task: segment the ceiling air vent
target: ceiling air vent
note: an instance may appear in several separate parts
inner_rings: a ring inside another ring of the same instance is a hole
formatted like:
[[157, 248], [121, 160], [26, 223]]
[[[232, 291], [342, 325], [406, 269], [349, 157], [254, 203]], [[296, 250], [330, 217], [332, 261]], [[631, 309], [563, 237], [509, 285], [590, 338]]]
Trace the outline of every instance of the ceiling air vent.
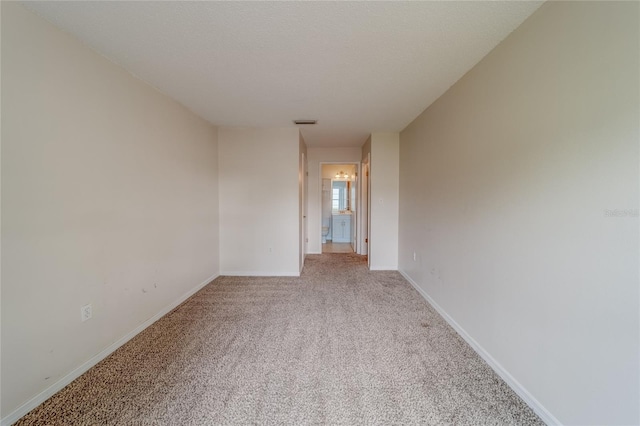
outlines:
[[317, 120], [294, 120], [294, 123], [298, 125], [307, 125], [316, 124], [317, 122]]

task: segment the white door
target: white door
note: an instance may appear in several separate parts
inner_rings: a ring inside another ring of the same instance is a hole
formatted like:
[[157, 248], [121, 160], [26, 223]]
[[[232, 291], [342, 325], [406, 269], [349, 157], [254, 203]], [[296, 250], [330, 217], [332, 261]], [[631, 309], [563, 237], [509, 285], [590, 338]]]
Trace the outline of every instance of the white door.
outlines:
[[304, 153], [302, 153], [301, 157], [300, 174], [301, 172], [300, 181], [300, 192], [301, 214], [300, 239], [300, 271], [302, 271], [307, 250], [307, 204], [306, 195], [307, 175], [306, 158]]
[[357, 228], [358, 222], [357, 218], [359, 211], [359, 207], [357, 202], [358, 198], [359, 174], [358, 166], [356, 164], [355, 169], [356, 167], [355, 177], [351, 184], [350, 195], [349, 193], [351, 209], [353, 213], [351, 217], [350, 232], [351, 232], [350, 239], [352, 249], [354, 253], [358, 253], [358, 226]]
[[361, 244], [359, 254], [364, 255], [368, 255], [368, 234], [369, 212], [369, 163], [367, 162], [362, 164], [361, 183], [361, 208], [362, 212], [360, 216], [361, 218]]

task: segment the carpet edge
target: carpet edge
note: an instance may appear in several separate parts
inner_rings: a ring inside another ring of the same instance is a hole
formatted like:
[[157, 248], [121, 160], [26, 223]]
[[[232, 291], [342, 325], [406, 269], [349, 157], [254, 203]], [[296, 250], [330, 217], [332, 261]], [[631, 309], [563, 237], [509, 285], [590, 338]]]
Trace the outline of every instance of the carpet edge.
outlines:
[[416, 282], [407, 274], [401, 270], [398, 271], [438, 313], [471, 347], [512, 390], [539, 416], [542, 421], [548, 425], [562, 425], [562, 423], [552, 414], [522, 385], [478, 343], [439, 305], [431, 297], [428, 293], [418, 286]]
[[0, 420], [0, 426], [10, 426], [65, 387], [108, 356], [165, 315], [170, 312], [204, 287], [221, 275], [216, 273], [204, 281], [180, 296], [175, 300], [164, 307], [157, 313], [89, 359], [62, 377], [57, 381], [33, 397]]

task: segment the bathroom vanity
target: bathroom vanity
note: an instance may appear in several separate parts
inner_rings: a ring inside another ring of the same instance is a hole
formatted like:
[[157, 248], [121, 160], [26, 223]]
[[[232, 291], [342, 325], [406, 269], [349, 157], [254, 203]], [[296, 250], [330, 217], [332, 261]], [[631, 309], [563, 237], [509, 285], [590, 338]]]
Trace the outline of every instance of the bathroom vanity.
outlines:
[[346, 211], [344, 212], [335, 211], [332, 215], [332, 243], [351, 243], [351, 212]]

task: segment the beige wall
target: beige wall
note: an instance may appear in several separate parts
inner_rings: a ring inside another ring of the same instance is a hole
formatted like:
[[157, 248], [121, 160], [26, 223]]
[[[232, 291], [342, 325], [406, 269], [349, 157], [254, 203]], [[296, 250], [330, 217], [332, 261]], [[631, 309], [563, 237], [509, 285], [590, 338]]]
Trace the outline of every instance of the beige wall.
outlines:
[[300, 239], [299, 252], [300, 259], [299, 266], [299, 271], [301, 272], [304, 265], [304, 261], [307, 251], [307, 211], [306, 211], [308, 203], [308, 181], [307, 176], [308, 162], [307, 158], [308, 154], [306, 144], [302, 134], [298, 131], [299, 143], [299, 201], [299, 241]]
[[[548, 2], [401, 133], [400, 238], [400, 268], [486, 358], [548, 421], [568, 424], [640, 424], [639, 363], [638, 197], [639, 85], [639, 3], [577, 2]], [[610, 215], [617, 208], [621, 216]]]
[[[218, 274], [217, 132], [214, 127], [59, 30], [12, 2], [2, 2], [2, 393], [2, 416], [7, 416], [39, 392], [55, 388], [68, 372], [84, 368], [107, 347], [125, 339], [148, 321]], [[80, 323], [80, 306], [93, 304], [93, 319]]]
[[360, 162], [361, 148], [316, 148], [310, 147], [308, 150], [308, 212], [307, 216], [308, 220], [308, 253], [313, 253], [318, 254], [322, 252], [321, 237], [321, 172], [320, 163], [325, 162], [356, 163]]
[[373, 133], [365, 146], [365, 154], [371, 152], [370, 178], [371, 198], [371, 220], [369, 234], [369, 264], [371, 270], [394, 270], [398, 269], [399, 173], [399, 133]]
[[299, 191], [300, 141], [298, 128], [285, 128], [258, 129], [244, 128], [219, 128], [219, 135], [220, 253], [221, 275], [268, 275], [272, 276], [299, 275]]

